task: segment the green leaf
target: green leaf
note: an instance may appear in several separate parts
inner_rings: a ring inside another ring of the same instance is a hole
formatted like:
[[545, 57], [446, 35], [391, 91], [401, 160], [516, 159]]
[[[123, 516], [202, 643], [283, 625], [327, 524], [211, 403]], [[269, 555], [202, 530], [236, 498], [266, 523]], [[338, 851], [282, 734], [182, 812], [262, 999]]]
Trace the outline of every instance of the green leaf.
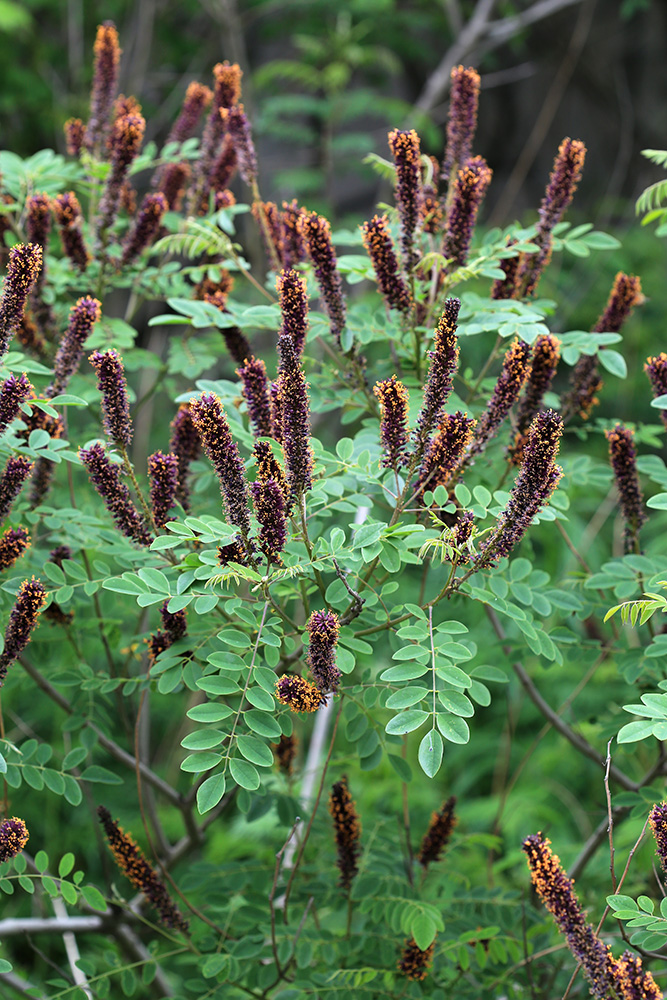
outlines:
[[191, 773], [202, 773], [213, 768], [222, 758], [221, 754], [216, 753], [199, 752], [190, 755], [185, 758], [181, 764], [181, 770]]
[[426, 720], [429, 716], [429, 712], [413, 709], [401, 713], [390, 720], [385, 727], [385, 731], [390, 734], [398, 734], [402, 735], [418, 729]]
[[237, 758], [230, 760], [230, 771], [232, 776], [238, 785], [249, 790], [256, 790], [260, 784], [260, 777], [255, 767], [250, 762]]
[[254, 764], [263, 767], [271, 767], [273, 764], [273, 755], [269, 747], [264, 743], [255, 737], [243, 735], [237, 736], [237, 746], [242, 756]]
[[[223, 704], [211, 703], [204, 703], [206, 704], [197, 705], [187, 711], [186, 716], [196, 722], [207, 723], [213, 723], [221, 721], [229, 717], [233, 712], [229, 706]], [[233, 685], [234, 689], [238, 686]]]
[[653, 729], [655, 724], [653, 720], [632, 722], [622, 727], [617, 736], [617, 741], [619, 744], [628, 743], [639, 741], [647, 738], [653, 734]]
[[407, 708], [423, 700], [429, 693], [428, 688], [416, 686], [402, 689], [391, 694], [385, 703], [387, 708], [399, 710]]
[[196, 750], [208, 750], [220, 745], [226, 737], [226, 734], [219, 730], [215, 729], [200, 729], [188, 734], [181, 740], [181, 744], [185, 749]]
[[69, 852], [63, 855], [59, 863], [58, 872], [60, 878], [65, 878], [73, 869], [75, 861], [75, 857], [73, 853]]
[[663, 493], [659, 493], [648, 499], [646, 506], [650, 508], [663, 510], [667, 509], [667, 492]]
[[412, 780], [412, 771], [409, 764], [403, 758], [393, 754], [387, 754], [390, 763], [401, 780], [402, 781], [407, 783]]
[[461, 718], [453, 715], [437, 714], [437, 726], [444, 737], [451, 742], [458, 744], [468, 744], [470, 737], [469, 725]]
[[438, 693], [438, 698], [446, 710], [454, 715], [466, 718], [474, 716], [474, 707], [468, 697], [459, 691], [444, 690]]
[[423, 737], [419, 747], [418, 757], [421, 768], [428, 777], [433, 778], [438, 772], [441, 766], [444, 752], [444, 746], [442, 738], [439, 732], [434, 728]]
[[619, 352], [607, 348], [599, 352], [598, 357], [601, 364], [607, 371], [616, 376], [623, 379], [627, 378], [627, 365], [624, 358]]
[[123, 779], [105, 768], [98, 765], [90, 765], [84, 771], [81, 776], [81, 780], [106, 784], [110, 785], [123, 784]]
[[391, 683], [414, 679], [421, 677], [428, 669], [427, 664], [413, 663], [406, 663], [394, 666], [387, 669], [380, 675], [380, 680]]
[[108, 907], [102, 895], [98, 889], [91, 885], [80, 887], [80, 891], [87, 905], [93, 909], [104, 913]]
[[427, 949], [433, 942], [437, 932], [437, 928], [431, 917], [427, 913], [419, 912], [412, 920], [410, 924], [410, 930], [416, 944], [423, 951]]
[[280, 726], [273, 716], [253, 709], [246, 712], [244, 716], [246, 723], [251, 730], [261, 736], [275, 740], [279, 739], [282, 734]]
[[219, 773], [210, 776], [202, 783], [197, 792], [197, 805], [199, 813], [202, 815], [217, 805], [224, 795], [226, 784], [225, 774]]

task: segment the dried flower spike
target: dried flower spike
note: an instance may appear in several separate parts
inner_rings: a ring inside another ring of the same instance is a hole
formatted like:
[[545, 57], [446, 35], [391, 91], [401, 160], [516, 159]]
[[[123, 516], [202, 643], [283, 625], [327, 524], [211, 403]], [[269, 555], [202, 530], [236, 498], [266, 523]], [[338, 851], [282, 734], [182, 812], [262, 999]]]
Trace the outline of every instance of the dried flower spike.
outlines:
[[218, 397], [211, 393], [204, 393], [197, 399], [192, 399], [190, 403], [190, 412], [193, 423], [199, 435], [203, 448], [213, 465], [219, 480], [225, 513], [230, 524], [239, 527], [246, 540], [250, 530], [250, 521], [248, 488], [245, 476], [245, 467], [237, 446], [232, 437], [225, 413]]
[[150, 487], [150, 502], [153, 519], [157, 528], [162, 529], [168, 521], [175, 519], [169, 516], [169, 511], [174, 507], [178, 482], [178, 463], [175, 455], [157, 451], [148, 457], [148, 472]]
[[446, 218], [443, 248], [443, 253], [446, 258], [451, 258], [454, 266], [461, 267], [466, 264], [478, 212], [492, 178], [492, 172], [481, 155], [466, 161], [461, 168], [455, 178]]
[[86, 271], [90, 258], [82, 233], [82, 215], [80, 205], [74, 192], [66, 192], [56, 196], [52, 204], [59, 230], [64, 252], [81, 272]]
[[530, 346], [525, 342], [516, 338], [505, 355], [501, 371], [485, 411], [480, 418], [476, 428], [469, 454], [473, 458], [482, 453], [518, 398], [522, 388], [530, 374]]
[[[648, 357], [644, 369], [649, 379], [654, 397], [656, 398], [663, 395], [667, 395], [667, 353], [662, 352], [658, 355], [653, 357]], [[667, 430], [667, 409], [661, 409], [660, 413], [662, 421]]]
[[124, 832], [105, 807], [99, 806], [97, 812], [108, 842], [109, 847], [119, 868], [128, 879], [146, 898], [157, 911], [161, 921], [166, 926], [187, 933], [188, 923], [170, 898], [165, 885], [130, 835]]
[[23, 317], [29, 294], [35, 286], [43, 263], [43, 250], [36, 244], [16, 244], [9, 252], [9, 260], [0, 305], [0, 359], [7, 352], [12, 335], [16, 332]]
[[280, 429], [285, 459], [285, 470], [291, 493], [291, 503], [295, 502], [312, 487], [313, 452], [310, 443], [310, 405], [308, 393], [308, 384], [291, 339], [281, 335], [278, 339], [278, 350], [280, 362], [279, 387]]
[[121, 265], [126, 265], [137, 258], [143, 250], [152, 245], [159, 231], [163, 215], [169, 206], [167, 199], [162, 192], [148, 193], [144, 198], [138, 215], [124, 242], [121, 260]]
[[333, 819], [334, 832], [337, 850], [337, 858], [336, 863], [340, 873], [339, 886], [347, 891], [350, 890], [352, 882], [358, 871], [358, 862], [360, 851], [361, 823], [357, 812], [355, 803], [349, 791], [347, 776], [343, 776], [341, 780], [332, 785], [329, 801], [329, 811]]
[[419, 949], [413, 937], [406, 940], [404, 948], [398, 964], [398, 971], [411, 981], [423, 981], [426, 977], [429, 969], [432, 964], [435, 946], [435, 941], [425, 950]]
[[125, 536], [141, 545], [150, 546], [153, 540], [144, 520], [132, 502], [128, 488], [121, 480], [121, 471], [118, 465], [111, 462], [105, 449], [101, 444], [97, 443], [86, 449], [79, 449], [79, 457], [87, 470], [92, 483], [118, 528]]
[[613, 429], [604, 432], [609, 444], [609, 455], [618, 491], [622, 515], [625, 525], [624, 535], [626, 552], [633, 552], [637, 550], [637, 535], [647, 516], [644, 507], [638, 476], [633, 432], [621, 423], [617, 423]]
[[180, 211], [187, 184], [191, 176], [191, 170], [189, 164], [184, 163], [174, 163], [166, 165], [159, 182], [160, 191], [164, 196], [169, 211]]
[[307, 661], [312, 677], [322, 693], [337, 692], [341, 678], [341, 673], [336, 664], [336, 649], [339, 633], [339, 622], [338, 617], [333, 611], [313, 611], [306, 625], [310, 637], [308, 646]]
[[94, 67], [89, 120], [86, 130], [86, 140], [88, 148], [100, 155], [109, 127], [109, 119], [116, 92], [121, 50], [119, 46], [118, 33], [113, 22], [107, 21], [98, 26], [94, 49]]
[[0, 522], [4, 521], [33, 468], [33, 463], [24, 456], [11, 456], [7, 461], [0, 480]]
[[420, 169], [420, 139], [415, 130], [403, 131], [395, 128], [388, 136], [389, 146], [395, 162], [397, 183], [396, 190], [396, 199], [401, 225], [401, 245], [406, 270], [411, 270], [416, 258], [413, 244], [415, 231], [420, 218], [420, 190], [421, 186]]
[[33, 577], [31, 580], [26, 580], [21, 584], [16, 599], [9, 616], [9, 620], [4, 635], [4, 648], [0, 658], [0, 688], [3, 684], [9, 668], [21, 654], [29, 642], [31, 634], [37, 624], [38, 617], [47, 599], [46, 591], [41, 582]]
[[420, 849], [417, 855], [418, 862], [425, 868], [430, 864], [438, 861], [450, 839], [453, 829], [457, 822], [454, 812], [456, 798], [452, 795], [443, 805], [439, 812], [433, 812], [428, 829], [423, 837]]
[[133, 433], [130, 415], [126, 381], [122, 359], [119, 353], [112, 348], [104, 352], [95, 351], [88, 359], [96, 371], [98, 379], [98, 388], [102, 397], [103, 427], [110, 440], [121, 448], [128, 448], [132, 440]]
[[380, 437], [383, 453], [381, 462], [382, 466], [392, 468], [396, 471], [406, 464], [406, 451], [408, 440], [408, 391], [394, 374], [390, 378], [377, 383], [372, 391], [380, 403], [381, 414]]
[[416, 436], [422, 451], [430, 434], [442, 413], [453, 386], [453, 377], [457, 367], [459, 354], [457, 335], [457, 321], [461, 303], [458, 298], [451, 297], [447, 299], [434, 336], [434, 349], [430, 353], [430, 365], [425, 383], [422, 407], [418, 418]]
[[6, 819], [0, 823], [0, 864], [15, 858], [24, 848], [28, 844], [29, 834], [25, 821], [17, 817]]
[[253, 357], [245, 359], [242, 366], [235, 371], [242, 383], [242, 395], [246, 402], [249, 417], [253, 433], [256, 437], [271, 436], [271, 417], [269, 383], [264, 362]]
[[386, 216], [375, 215], [372, 220], [363, 224], [362, 229], [363, 242], [374, 269], [378, 286], [389, 307], [394, 308], [404, 313], [408, 313], [412, 306], [412, 296], [403, 278], [399, 273], [398, 264]]
[[170, 425], [171, 429], [171, 436], [169, 446], [169, 451], [176, 456], [178, 483], [176, 493], [176, 499], [187, 513], [190, 508], [190, 498], [188, 484], [188, 479], [191, 463], [197, 459], [201, 450], [199, 437], [191, 417], [189, 404], [182, 404]]
[[14, 564], [23, 554], [30, 544], [31, 540], [28, 532], [24, 527], [19, 527], [15, 529], [7, 529], [0, 537], [0, 571], [6, 569], [11, 568]]
[[18, 378], [14, 375], [10, 375], [0, 386], [0, 435], [4, 432], [9, 424], [19, 416], [21, 405], [34, 394], [34, 388], [24, 372]]
[[447, 180], [457, 173], [463, 163], [470, 155], [476, 127], [480, 85], [480, 76], [474, 68], [460, 65], [451, 70], [450, 101], [448, 117], [446, 146], [442, 164], [442, 179]]
[[605, 1000], [614, 993], [613, 959], [610, 950], [598, 937], [591, 924], [587, 923], [579, 902], [573, 888], [573, 882], [566, 875], [561, 866], [559, 859], [550, 849], [550, 841], [539, 834], [528, 836], [521, 846], [527, 858], [533, 884], [543, 903], [553, 916], [560, 931], [564, 934], [569, 948], [575, 958], [582, 966], [584, 974], [589, 982], [592, 995], [600, 1000]]
[[308, 304], [306, 284], [305, 279], [294, 270], [282, 270], [276, 282], [282, 319], [282, 323], [279, 335], [286, 336], [292, 340], [298, 358], [302, 355], [305, 344], [308, 327]]
[[346, 323], [346, 308], [343, 294], [341, 277], [337, 265], [337, 260], [331, 238], [330, 224], [326, 219], [315, 212], [302, 215], [298, 225], [308, 254], [313, 264], [315, 275], [323, 302], [330, 321], [330, 330], [337, 345], [341, 347], [341, 335]]
[[275, 686], [276, 698], [282, 704], [286, 705], [295, 713], [305, 712], [310, 713], [316, 712], [324, 702], [322, 694], [316, 685], [297, 675], [283, 675], [277, 681]]
[[54, 363], [53, 379], [50, 385], [45, 391], [45, 396], [50, 399], [63, 392], [72, 376], [77, 370], [83, 354], [86, 340], [90, 335], [96, 322], [101, 319], [101, 303], [96, 298], [82, 296], [70, 310], [68, 325], [57, 351]]
[[252, 187], [257, 182], [257, 159], [249, 121], [245, 113], [243, 104], [229, 108], [221, 108], [220, 114], [223, 125], [227, 130], [233, 143], [239, 172], [245, 183]]

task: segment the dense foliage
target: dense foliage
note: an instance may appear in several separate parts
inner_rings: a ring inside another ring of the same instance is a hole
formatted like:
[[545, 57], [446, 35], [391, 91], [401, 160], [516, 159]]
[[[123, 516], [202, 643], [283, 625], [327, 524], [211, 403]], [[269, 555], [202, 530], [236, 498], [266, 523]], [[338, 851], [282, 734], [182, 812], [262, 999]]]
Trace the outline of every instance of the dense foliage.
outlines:
[[[651, 851], [667, 865], [667, 807], [661, 805], [667, 731], [664, 552], [667, 469], [660, 455], [667, 407], [667, 355], [652, 347], [643, 380], [642, 425], [597, 418], [597, 400], [628, 375], [622, 340], [644, 298], [639, 277], [619, 271], [590, 331], [563, 329], [560, 302], [538, 295], [551, 256], [617, 253], [617, 239], [565, 217], [584, 169], [585, 143], [563, 139], [534, 225], [474, 234], [492, 170], [473, 149], [480, 79], [473, 69], [455, 68], [442, 162], [422, 155], [416, 130], [391, 130], [385, 158], [371, 158], [395, 196], [356, 228], [332, 233], [327, 219], [294, 202], [262, 202], [258, 167], [237, 65], [217, 64], [211, 87], [192, 82], [164, 149], [142, 144], [146, 122], [136, 98], [117, 95], [118, 37], [109, 23], [98, 28], [90, 116], [65, 124], [70, 155], [0, 153], [4, 281], [0, 309], [0, 478], [3, 650], [0, 655], [3, 821], [0, 825], [2, 982], [22, 996], [296, 997], [333, 995], [503, 997], [563, 995], [579, 962], [568, 996], [660, 997], [646, 966], [667, 940], [667, 914], [651, 876]], [[264, 241], [267, 271], [251, 269], [238, 233]], [[578, 899], [546, 837], [582, 882]], [[639, 846], [650, 808], [655, 844]], [[613, 850], [629, 861], [619, 878]]]

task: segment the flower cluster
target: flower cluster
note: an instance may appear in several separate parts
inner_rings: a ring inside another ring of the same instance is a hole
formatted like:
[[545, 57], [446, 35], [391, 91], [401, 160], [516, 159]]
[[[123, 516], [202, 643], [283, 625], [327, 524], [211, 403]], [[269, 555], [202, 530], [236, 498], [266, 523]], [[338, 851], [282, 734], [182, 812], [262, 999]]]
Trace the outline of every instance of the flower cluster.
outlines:
[[310, 405], [308, 393], [308, 385], [291, 338], [280, 335], [278, 339], [279, 367], [279, 378], [278, 403], [280, 411], [280, 430], [285, 459], [286, 476], [290, 487], [291, 503], [293, 503], [312, 487], [313, 452], [309, 442], [310, 436]]
[[109, 120], [116, 91], [121, 51], [118, 39], [118, 34], [113, 22], [107, 21], [98, 26], [94, 49], [94, 67], [89, 120], [85, 132], [87, 147], [99, 155], [108, 132]]
[[438, 485], [446, 486], [454, 471], [460, 464], [469, 445], [475, 424], [475, 420], [462, 411], [457, 411], [453, 414], [445, 414], [442, 418], [437, 430], [429, 443], [420, 467], [417, 486], [421, 497], [426, 490], [434, 491]]
[[171, 128], [166, 141], [166, 145], [173, 143], [182, 144], [195, 133], [202, 115], [213, 99], [213, 92], [206, 86], [194, 80], [187, 87], [181, 110]]
[[24, 848], [28, 844], [29, 834], [25, 821], [17, 817], [6, 819], [0, 823], [0, 864], [15, 858]]
[[389, 467], [397, 471], [406, 463], [406, 450], [408, 442], [408, 391], [395, 374], [389, 378], [377, 383], [373, 390], [374, 395], [379, 399], [381, 412], [380, 437], [383, 453], [381, 462], [384, 467]]
[[156, 527], [162, 529], [168, 521], [173, 519], [168, 513], [174, 505], [178, 486], [178, 464], [176, 456], [170, 453], [166, 454], [158, 450], [148, 457], [148, 473], [150, 485], [150, 500], [152, 516]]
[[452, 260], [454, 266], [463, 266], [467, 261], [472, 236], [480, 207], [491, 181], [492, 171], [480, 155], [465, 162], [456, 176], [448, 200], [448, 208], [445, 225], [443, 252], [445, 257]]
[[236, 106], [220, 109], [220, 115], [224, 126], [228, 131], [234, 147], [238, 169], [244, 181], [251, 186], [256, 183], [257, 175], [257, 159], [249, 121], [245, 113], [243, 103]]
[[259, 523], [259, 544], [262, 551], [269, 561], [275, 563], [280, 563], [280, 555], [285, 545], [287, 538], [286, 505], [285, 494], [279, 482], [274, 478], [270, 476], [260, 478], [250, 485], [255, 515]]
[[321, 692], [325, 693], [330, 692], [336, 693], [340, 683], [341, 673], [336, 664], [336, 649], [339, 633], [339, 623], [338, 616], [332, 611], [314, 611], [311, 615], [306, 626], [309, 633], [309, 642], [307, 656], [307, 662], [314, 680]]
[[58, 348], [54, 363], [52, 382], [45, 391], [45, 397], [51, 398], [63, 392], [66, 388], [72, 376], [77, 370], [83, 354], [86, 340], [90, 335], [96, 322], [101, 319], [101, 303], [95, 298], [82, 296], [70, 310], [68, 325]]
[[613, 970], [616, 989], [621, 1000], [663, 1000], [663, 994], [649, 971], [643, 970], [640, 957], [629, 951], [625, 951], [618, 960], [613, 961]]
[[271, 436], [272, 428], [269, 383], [264, 362], [260, 359], [253, 357], [245, 359], [241, 367], [236, 370], [242, 384], [242, 394], [247, 406], [248, 414], [253, 433], [256, 437]]
[[14, 564], [23, 554], [29, 545], [31, 540], [28, 531], [20, 525], [17, 529], [7, 529], [0, 537], [0, 571], [6, 569], [11, 568]]
[[[667, 395], [667, 353], [661, 352], [659, 355], [648, 358], [644, 367], [650, 382], [654, 397], [658, 397], [663, 395]], [[662, 408], [660, 412], [662, 421], [667, 430], [667, 409]]]
[[191, 176], [191, 168], [186, 162], [181, 163], [174, 163], [166, 165], [159, 181], [160, 190], [165, 199], [168, 210], [178, 212], [181, 208], [186, 186]]
[[119, 868], [128, 879], [146, 898], [157, 911], [161, 921], [167, 927], [187, 932], [188, 923], [171, 899], [163, 882], [130, 835], [124, 832], [105, 807], [99, 806], [97, 812], [108, 842], [109, 847]]
[[420, 168], [420, 139], [415, 129], [405, 130], [394, 129], [388, 136], [389, 147], [394, 159], [396, 170], [396, 199], [401, 225], [401, 246], [404, 258], [404, 265], [407, 270], [411, 269], [415, 260], [415, 253], [413, 245], [414, 237], [420, 216], [421, 187]]
[[86, 449], [80, 448], [78, 454], [89, 475], [93, 485], [122, 534], [141, 545], [150, 546], [153, 538], [145, 523], [144, 518], [140, 515], [131, 499], [128, 488], [121, 480], [121, 467], [111, 461], [104, 447], [97, 443]]
[[417, 424], [417, 440], [423, 450], [429, 437], [443, 410], [453, 386], [453, 378], [458, 364], [459, 352], [457, 336], [457, 321], [461, 303], [458, 298], [451, 297], [447, 299], [434, 336], [434, 349], [430, 353], [430, 365], [424, 387], [423, 401]]
[[340, 781], [333, 784], [329, 800], [329, 811], [332, 817], [337, 851], [337, 866], [340, 872], [339, 886], [349, 892], [353, 880], [359, 871], [358, 861], [360, 853], [361, 823], [357, 812], [355, 803], [349, 791], [347, 776], [343, 776]]
[[188, 482], [191, 463], [198, 458], [200, 451], [200, 444], [199, 437], [191, 416], [189, 404], [181, 404], [170, 426], [171, 434], [169, 445], [169, 452], [176, 456], [177, 466], [177, 487], [175, 497], [187, 513], [190, 508], [190, 500]]
[[90, 258], [82, 233], [82, 215], [80, 205], [75, 193], [70, 191], [57, 195], [52, 204], [64, 251], [66, 255], [81, 272], [86, 271]]
[[288, 482], [283, 469], [280, 463], [275, 456], [269, 443], [265, 441], [256, 441], [253, 449], [256, 462], [258, 479], [265, 480], [272, 477], [279, 485], [285, 499], [286, 504], [289, 501], [290, 491]]
[[636, 463], [636, 451], [633, 438], [633, 432], [621, 423], [617, 423], [614, 428], [605, 432], [609, 447], [610, 459], [619, 496], [622, 516], [625, 523], [625, 546], [628, 553], [636, 550], [638, 531], [647, 518], [643, 504]]
[[341, 347], [341, 335], [346, 323], [346, 308], [343, 294], [341, 277], [337, 267], [337, 260], [331, 238], [330, 224], [326, 219], [315, 212], [305, 213], [299, 218], [298, 229], [313, 265], [315, 275], [323, 302], [330, 321], [330, 330], [337, 345]]
[[103, 352], [95, 351], [88, 359], [97, 373], [98, 387], [102, 397], [102, 409], [104, 429], [110, 440], [122, 448], [129, 448], [133, 434], [129, 408], [129, 402], [122, 358], [113, 348]]
[[0, 657], [0, 688], [3, 684], [9, 668], [16, 660], [28, 644], [32, 632], [36, 626], [39, 614], [48, 598], [42, 582], [34, 578], [24, 581], [20, 586], [16, 599], [9, 616], [9, 620], [4, 635], [4, 647]]
[[461, 165], [469, 158], [476, 128], [480, 86], [480, 76], [474, 68], [460, 65], [453, 68], [451, 72], [450, 98], [447, 128], [446, 146], [442, 164], [442, 179], [447, 180], [456, 175]]
[[296, 758], [298, 742], [297, 736], [293, 733], [289, 736], [281, 734], [279, 742], [271, 745], [274, 757], [278, 767], [278, 770], [288, 778], [292, 777], [294, 770], [294, 762]]
[[169, 598], [160, 606], [160, 612], [163, 628], [151, 635], [147, 642], [149, 664], [152, 665], [160, 654], [170, 647], [178, 640], [185, 637], [187, 633], [187, 621], [185, 609], [172, 613], [168, 611]]
[[138, 214], [124, 242], [121, 264], [125, 265], [136, 259], [144, 249], [152, 245], [160, 229], [162, 218], [169, 206], [166, 196], [161, 192], [154, 192], [145, 196]]
[[527, 343], [517, 338], [513, 342], [504, 357], [501, 371], [485, 411], [480, 418], [475, 431], [469, 455], [473, 457], [482, 453], [486, 446], [508, 414], [512, 406], [518, 398], [522, 388], [530, 374], [530, 348]]
[[523, 453], [527, 438], [527, 431], [535, 416], [542, 407], [545, 394], [550, 388], [560, 357], [560, 341], [550, 333], [537, 337], [533, 346], [530, 372], [520, 399], [517, 413], [515, 441], [509, 450], [510, 461], [519, 466], [523, 460]]
[[34, 395], [34, 388], [24, 372], [18, 378], [14, 375], [10, 375], [0, 386], [0, 435], [4, 432], [10, 423], [19, 416], [21, 405]]
[[439, 812], [434, 812], [427, 830], [423, 838], [417, 857], [418, 862], [426, 869], [430, 864], [438, 861], [450, 839], [452, 832], [457, 821], [454, 811], [457, 799], [452, 795], [443, 805]]
[[128, 114], [117, 118], [113, 124], [110, 140], [111, 166], [99, 206], [97, 223], [98, 233], [102, 238], [115, 219], [119, 208], [123, 188], [129, 168], [139, 151], [145, 131], [145, 119], [139, 114]]
[[12, 335], [16, 332], [23, 317], [29, 294], [35, 286], [43, 263], [43, 250], [36, 243], [16, 244], [9, 252], [9, 259], [0, 306], [0, 359], [7, 352]]
[[378, 286], [389, 307], [408, 313], [412, 306], [412, 296], [398, 268], [398, 263], [386, 216], [375, 215], [372, 220], [364, 223], [362, 227], [363, 242], [374, 269]]
[[318, 687], [299, 675], [283, 675], [277, 681], [275, 687], [276, 698], [282, 704], [286, 705], [295, 713], [305, 712], [310, 713], [316, 712], [323, 703], [323, 696]]
[[306, 283], [303, 277], [296, 271], [289, 269], [281, 271], [276, 281], [282, 320], [279, 336], [285, 336], [291, 339], [298, 358], [302, 355], [305, 344], [308, 327], [308, 304]]
[[423, 981], [426, 977], [429, 969], [432, 964], [435, 946], [435, 942], [431, 943], [427, 949], [423, 950], [418, 947], [413, 937], [406, 940], [402, 954], [398, 964], [398, 971], [411, 981]]
[[0, 478], [0, 522], [5, 520], [12, 506], [33, 468], [33, 463], [23, 455], [9, 457]]
[[83, 150], [86, 139], [86, 127], [80, 118], [70, 118], [63, 125], [67, 151], [69, 155], [73, 156], [78, 158]]

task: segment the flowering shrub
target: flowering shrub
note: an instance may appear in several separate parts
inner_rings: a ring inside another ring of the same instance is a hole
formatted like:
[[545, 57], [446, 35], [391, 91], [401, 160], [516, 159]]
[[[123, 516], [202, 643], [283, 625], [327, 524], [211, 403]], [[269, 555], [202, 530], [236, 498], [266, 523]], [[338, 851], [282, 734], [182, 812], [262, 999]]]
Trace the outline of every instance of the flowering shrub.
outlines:
[[[617, 707], [628, 686], [662, 687], [664, 643], [650, 620], [667, 602], [652, 590], [664, 574], [659, 523], [647, 522], [647, 507], [665, 509], [665, 492], [644, 502], [641, 479], [667, 489], [665, 463], [637, 447], [658, 442], [659, 425], [639, 429], [595, 419], [602, 370], [624, 378], [621, 329], [643, 297], [638, 278], [620, 272], [592, 331], [559, 331], [556, 304], [536, 295], [553, 253], [615, 249], [614, 238], [564, 220], [584, 168], [585, 144], [567, 137], [558, 150], [536, 224], [475, 236], [476, 218], [493, 173], [473, 148], [480, 80], [474, 69], [456, 68], [442, 166], [422, 153], [416, 131], [395, 129], [375, 167], [394, 184], [394, 201], [353, 231], [333, 232], [327, 219], [294, 203], [265, 203], [237, 65], [216, 65], [211, 88], [192, 82], [163, 149], [143, 144], [145, 125], [137, 99], [115, 93], [120, 53], [115, 27], [98, 28], [90, 120], [67, 122], [68, 160], [46, 150], [26, 160], [1, 153], [5, 279], [0, 306], [0, 427], [4, 648], [0, 658], [4, 821], [0, 827], [0, 889], [11, 895], [0, 930], [18, 969], [1, 960], [6, 983], [27, 995], [34, 977], [56, 997], [134, 995], [295, 997], [357, 991], [379, 996], [542, 996], [550, 988], [546, 919], [516, 893], [528, 883], [523, 869], [508, 873], [522, 840], [533, 881], [597, 996], [659, 996], [659, 989], [634, 952], [610, 948], [593, 928], [542, 833], [516, 832], [506, 811], [523, 766], [501, 747], [517, 724], [515, 679], [579, 766], [595, 763], [600, 786], [584, 809], [601, 815], [574, 867], [580, 873], [614, 824], [661, 795], [650, 784], [666, 770], [661, 749], [617, 767], [603, 747], [620, 729]], [[666, 735], [664, 693], [629, 708], [645, 720], [621, 728], [619, 743]], [[580, 691], [602, 679], [613, 700], [583, 732], [563, 716]], [[12, 934], [69, 933], [66, 959], [50, 938], [51, 969], [25, 959]], [[262, 236], [269, 271], [248, 264], [237, 230]], [[666, 409], [664, 353], [646, 362], [657, 406]], [[473, 790], [477, 743], [503, 774]], [[549, 798], [537, 791], [527, 812], [533, 829], [554, 817]], [[657, 928], [630, 938], [645, 958], [664, 940]], [[619, 540], [600, 532], [619, 497]], [[389, 793], [378, 799], [362, 773], [380, 774]], [[559, 681], [544, 695], [542, 670]], [[577, 568], [548, 555], [555, 545]], [[612, 812], [611, 787], [624, 793]], [[609, 819], [602, 783], [606, 760]]]

